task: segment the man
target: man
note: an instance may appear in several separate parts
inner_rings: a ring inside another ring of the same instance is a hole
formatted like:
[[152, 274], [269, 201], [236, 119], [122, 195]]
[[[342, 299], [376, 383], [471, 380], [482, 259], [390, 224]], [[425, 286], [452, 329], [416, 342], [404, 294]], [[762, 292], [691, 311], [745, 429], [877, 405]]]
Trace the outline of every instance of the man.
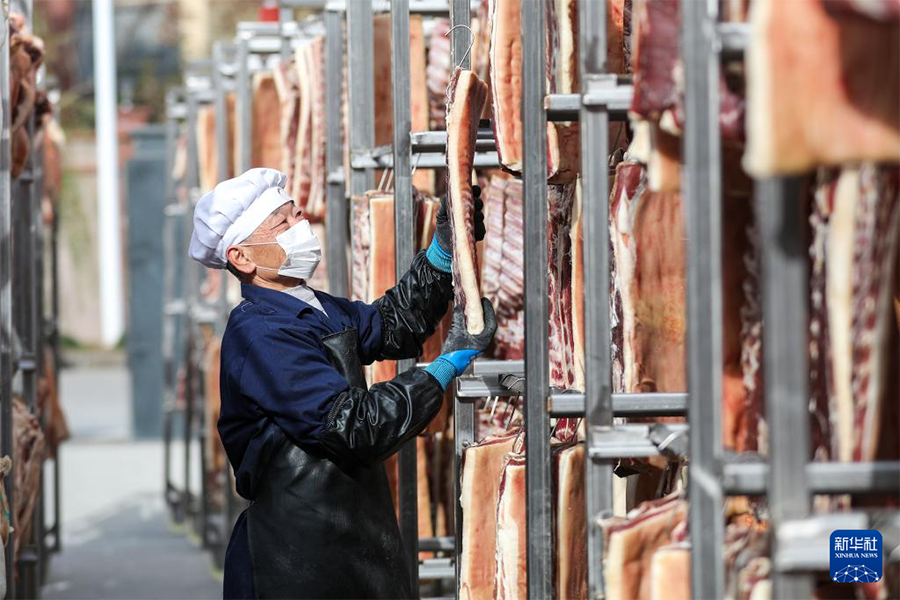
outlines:
[[[436, 236], [428, 250], [419, 253], [399, 283], [371, 305], [330, 296], [305, 286], [322, 254], [317, 238], [283, 189], [287, 177], [272, 169], [255, 169], [218, 185], [197, 203], [190, 255], [207, 267], [226, 268], [241, 280], [243, 301], [232, 311], [221, 344], [221, 415], [217, 426], [235, 475], [238, 493], [252, 502], [237, 521], [226, 553], [224, 598], [408, 598], [410, 577], [382, 461], [423, 430], [440, 408], [446, 388], [491, 341], [496, 327], [492, 306], [484, 299], [485, 326], [481, 335], [468, 335], [461, 310], [454, 311], [453, 323], [440, 357], [424, 370], [415, 368], [367, 389], [361, 366], [377, 360], [416, 358], [452, 300], [451, 235], [445, 204], [439, 210]], [[480, 208], [476, 236], [484, 237]]]

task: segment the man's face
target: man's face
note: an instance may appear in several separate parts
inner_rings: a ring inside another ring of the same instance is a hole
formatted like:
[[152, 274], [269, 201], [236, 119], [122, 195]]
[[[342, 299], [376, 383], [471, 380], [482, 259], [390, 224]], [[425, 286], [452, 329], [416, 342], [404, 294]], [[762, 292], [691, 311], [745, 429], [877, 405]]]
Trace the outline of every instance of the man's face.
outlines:
[[[272, 212], [249, 237], [239, 244], [232, 246], [228, 249], [228, 257], [230, 262], [242, 272], [249, 275], [255, 274], [263, 280], [281, 285], [296, 285], [295, 280], [278, 274], [277, 270], [283, 263], [286, 257], [285, 252], [276, 241], [276, 237], [302, 220], [301, 211], [293, 202], [287, 202]], [[257, 270], [257, 266], [266, 268]]]

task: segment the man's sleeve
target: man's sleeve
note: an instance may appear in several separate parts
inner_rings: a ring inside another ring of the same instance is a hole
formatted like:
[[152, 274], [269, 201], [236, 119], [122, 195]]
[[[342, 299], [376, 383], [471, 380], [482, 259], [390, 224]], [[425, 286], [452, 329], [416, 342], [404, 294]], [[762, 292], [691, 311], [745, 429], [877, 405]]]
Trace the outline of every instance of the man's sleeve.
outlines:
[[414, 258], [410, 268], [398, 283], [372, 304], [377, 310], [381, 318], [381, 333], [382, 343], [380, 352], [376, 359], [396, 359], [415, 358], [421, 355], [423, 343], [433, 334], [436, 327], [445, 314], [453, 295], [452, 275], [435, 267], [428, 259], [425, 251], [421, 251]]
[[384, 460], [404, 443], [422, 431], [436, 414], [443, 400], [443, 388], [433, 376], [418, 369], [412, 369], [390, 381], [374, 385], [369, 390], [351, 387], [347, 381], [328, 361], [325, 349], [318, 340], [306, 333], [288, 328], [269, 330], [251, 345], [241, 376], [242, 393], [261, 408], [296, 445], [319, 447], [338, 459], [353, 464], [367, 466]]

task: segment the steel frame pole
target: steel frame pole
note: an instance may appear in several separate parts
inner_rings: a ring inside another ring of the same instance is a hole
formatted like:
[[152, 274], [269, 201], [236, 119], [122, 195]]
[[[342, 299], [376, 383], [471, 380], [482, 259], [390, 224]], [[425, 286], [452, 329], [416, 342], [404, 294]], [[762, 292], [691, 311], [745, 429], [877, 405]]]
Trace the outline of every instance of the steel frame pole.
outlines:
[[553, 583], [551, 465], [549, 428], [550, 420], [546, 404], [549, 388], [548, 338], [549, 334], [548, 257], [548, 224], [545, 90], [545, 8], [541, 2], [521, 2], [522, 62], [522, 115], [528, 115], [523, 120], [523, 195], [525, 288], [528, 292], [525, 298], [525, 370], [528, 375], [525, 386], [525, 417], [528, 597], [533, 600], [552, 597]]
[[[12, 230], [10, 120], [10, 90], [9, 51], [0, 53], [0, 150], [0, 423], [2, 430], [0, 437], [0, 454], [13, 458], [13, 469], [4, 479], [5, 490], [11, 511], [15, 508], [15, 464], [13, 435], [12, 380], [14, 368], [13, 344], [12, 269]], [[14, 554], [12, 550], [17, 532], [10, 531], [8, 541], [9, 552], [5, 552], [5, 568], [7, 575], [7, 598], [16, 598], [16, 587], [12, 575], [15, 571]], [[3, 31], [0, 35], [9, 40], [8, 13], [2, 20]]]
[[813, 576], [808, 573], [786, 572], [779, 568], [779, 529], [785, 522], [809, 516], [811, 505], [806, 470], [810, 457], [810, 425], [808, 403], [807, 303], [808, 299], [807, 256], [802, 237], [801, 182], [797, 177], [757, 181], [756, 194], [763, 253], [763, 285], [765, 394], [769, 428], [770, 452], [768, 487], [769, 510], [772, 527], [773, 599], [810, 598], [813, 591]]
[[720, 476], [722, 461], [721, 420], [723, 333], [723, 315], [721, 259], [721, 200], [722, 196], [718, 82], [720, 61], [713, 40], [717, 6], [715, 0], [682, 2], [682, 47], [685, 76], [685, 121], [690, 125], [685, 129], [684, 202], [688, 240], [687, 244], [688, 306], [688, 414], [691, 427], [690, 444], [691, 465], [689, 483], [690, 510], [689, 519], [692, 544], [692, 596], [700, 598], [724, 598], [724, 569], [722, 552], [724, 536], [724, 524], [722, 515], [723, 495]]
[[[415, 230], [410, 157], [411, 108], [410, 89], [410, 25], [409, 0], [393, 0], [391, 4], [393, 116], [393, 146], [395, 237], [395, 259], [396, 281], [400, 280], [409, 268], [415, 253], [414, 244]], [[401, 533], [410, 566], [411, 586], [412, 594], [418, 597], [418, 544], [417, 439], [408, 440], [399, 453], [399, 505]], [[406, 359], [397, 362], [398, 371], [403, 372], [415, 366], [416, 359]]]
[[[374, 61], [373, 56], [374, 34], [372, 0], [354, 0], [347, 3], [347, 31], [349, 118], [349, 141], [351, 156], [355, 152], [371, 149], [374, 145], [375, 138], [374, 125]], [[373, 187], [373, 169], [351, 169], [350, 174], [350, 197], [361, 195]]]
[[[454, 459], [454, 515], [456, 584], [455, 595], [459, 599], [460, 569], [460, 560], [463, 545], [462, 524], [462, 508], [460, 503], [462, 458], [466, 447], [474, 443], [475, 420], [475, 404], [460, 401], [454, 387], [454, 417], [453, 421], [455, 454]], [[468, 51], [471, 36], [467, 28], [470, 23], [470, 12], [471, 8], [469, 0], [450, 0], [451, 34], [451, 68], [470, 69], [471, 60]]]
[[[582, 105], [580, 111], [582, 158], [594, 162], [582, 165], [582, 212], [584, 255], [585, 333], [585, 414], [589, 445], [596, 430], [613, 425], [609, 307], [610, 270], [609, 243], [609, 178], [604, 166], [609, 152], [609, 112], [606, 106], [589, 107]], [[601, 520], [612, 515], [613, 503], [613, 462], [589, 459], [585, 463], [586, 517], [588, 548], [588, 598], [599, 599], [605, 594], [602, 567], [604, 548]], [[607, 72], [606, 3], [587, 2], [580, 5], [579, 50], [580, 54], [582, 94], [586, 94], [591, 80]]]
[[[343, 146], [341, 132], [343, 125], [340, 110], [326, 111], [326, 132], [327, 211], [326, 226], [327, 230], [326, 241], [328, 281], [330, 293], [338, 297], [347, 297], [349, 293], [349, 272], [347, 254], [347, 249], [349, 242], [349, 217], [348, 206], [345, 190], [345, 175], [343, 171]], [[326, 82], [326, 106], [335, 107], [341, 105], [344, 79], [343, 38], [342, 14], [335, 10], [327, 10], [324, 17], [326, 32], [325, 72]]]

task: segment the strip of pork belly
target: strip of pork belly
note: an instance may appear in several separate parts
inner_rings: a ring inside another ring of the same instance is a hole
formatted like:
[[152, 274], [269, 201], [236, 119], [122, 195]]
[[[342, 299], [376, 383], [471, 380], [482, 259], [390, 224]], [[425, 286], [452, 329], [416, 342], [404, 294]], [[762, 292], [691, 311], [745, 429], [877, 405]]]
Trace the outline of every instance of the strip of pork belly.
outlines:
[[639, 164], [626, 162], [616, 168], [616, 179], [610, 206], [610, 216], [617, 275], [620, 279], [623, 310], [625, 388], [627, 392], [673, 392], [686, 390], [684, 318], [685, 303], [684, 234], [680, 195], [648, 192], [643, 169]]
[[[369, 199], [369, 218], [371, 246], [369, 252], [369, 286], [367, 294], [370, 303], [380, 297], [396, 283], [394, 221], [394, 200], [391, 194], [373, 194]], [[378, 361], [373, 364], [373, 384], [393, 379], [397, 374], [395, 361]]]
[[273, 74], [268, 71], [254, 74], [252, 90], [252, 112], [251, 167], [281, 168], [282, 164], [282, 149], [280, 137], [280, 104]]
[[446, 130], [445, 118], [446, 92], [449, 85], [451, 70], [451, 50], [450, 39], [447, 34], [450, 29], [450, 19], [436, 19], [428, 39], [428, 49], [426, 75], [426, 79], [429, 97], [430, 121], [430, 129], [435, 130]]
[[500, 287], [500, 275], [503, 265], [503, 254], [504, 224], [506, 189], [509, 179], [498, 175], [491, 176], [490, 184], [483, 194], [485, 211], [485, 223], [486, 233], [484, 243], [482, 279], [482, 294], [497, 305], [497, 297]]
[[309, 201], [312, 181], [311, 173], [312, 163], [312, 102], [313, 94], [310, 67], [311, 46], [307, 44], [296, 48], [294, 62], [299, 83], [300, 98], [299, 123], [294, 151], [295, 155], [294, 174], [292, 186], [292, 196], [299, 207], [303, 210], [307, 210]]
[[582, 188], [579, 180], [576, 188], [575, 203], [573, 209], [571, 233], [572, 263], [572, 283], [571, 290], [573, 363], [572, 368], [573, 378], [572, 389], [585, 391], [585, 377], [584, 373], [585, 351], [584, 333], [585, 329], [584, 312], [584, 274], [582, 200]]
[[463, 511], [462, 538], [462, 548], [460, 558], [460, 598], [464, 600], [479, 600], [493, 597], [496, 566], [496, 539], [499, 492], [506, 454], [512, 450], [516, 435], [505, 435], [497, 437], [490, 437], [465, 449], [463, 456], [460, 503]]
[[505, 459], [500, 486], [497, 507], [496, 538], [496, 566], [494, 600], [519, 600], [527, 597], [527, 581], [526, 562], [527, 558], [525, 460], [524, 454], [510, 452]]
[[324, 56], [324, 36], [317, 36], [312, 40], [309, 55], [308, 71], [311, 77], [311, 134], [310, 185], [307, 219], [320, 221], [325, 218], [325, 208], [327, 183], [326, 162], [326, 120]]
[[651, 599], [651, 584], [650, 569], [653, 556], [658, 549], [671, 543], [673, 530], [687, 517], [687, 502], [683, 500], [667, 500], [660, 503], [652, 503], [650, 507], [642, 510], [636, 517], [629, 516], [622, 522], [609, 527], [607, 551], [605, 556], [604, 575], [606, 586], [606, 598], [610, 600]]
[[495, 308], [504, 316], [510, 316], [523, 307], [524, 283], [524, 230], [522, 184], [521, 180], [513, 179], [507, 184], [506, 192], [502, 253], [503, 258], [498, 295], [499, 306]]
[[215, 131], [216, 115], [214, 106], [201, 106], [197, 113], [196, 135], [200, 185], [202, 190], [210, 190], [218, 183], [217, 146], [215, 142]]
[[650, 600], [691, 600], [691, 547], [689, 543], [680, 542], [661, 547], [652, 556], [649, 576], [651, 581]]
[[369, 217], [369, 207], [368, 196], [354, 196], [351, 201], [352, 211], [352, 222], [351, 251], [352, 267], [351, 296], [354, 301], [370, 302], [374, 300], [368, 297], [369, 262], [369, 252], [371, 245], [371, 231]]
[[456, 69], [448, 93], [447, 118], [447, 156], [449, 176], [449, 192], [450, 218], [453, 235], [453, 270], [455, 303], [464, 307], [467, 328], [470, 333], [480, 333], [484, 326], [479, 277], [476, 260], [474, 230], [474, 200], [471, 184], [471, 175], [474, 161], [475, 143], [479, 118], [487, 95], [487, 87], [472, 71]]
[[572, 264], [571, 231], [572, 217], [575, 200], [575, 183], [564, 185], [548, 185], [548, 205], [549, 209], [548, 232], [549, 344], [550, 385], [562, 389], [569, 389], [574, 384], [574, 343], [572, 329]]
[[[580, 69], [578, 51], [578, 6], [576, 0], [545, 0], [547, 11], [547, 81], [546, 90], [548, 94], [580, 93]], [[548, 166], [549, 181], [553, 183], [567, 183], [575, 180], [580, 170], [580, 131], [578, 122], [551, 122], [547, 128]]]
[[294, 171], [296, 158], [295, 152], [300, 116], [300, 90], [298, 77], [292, 61], [283, 61], [277, 65], [273, 73], [280, 104], [280, 140], [282, 151], [280, 170], [287, 175], [288, 180], [287, 189], [291, 190], [291, 183], [295, 175]]
[[892, 308], [892, 296], [898, 289], [900, 266], [900, 168], [865, 165], [860, 169], [860, 200], [857, 205], [854, 251], [853, 312], [852, 331], [854, 365], [852, 388], [853, 397], [856, 401], [854, 418], [856, 436], [853, 447], [853, 458], [858, 461], [893, 460], [900, 458], [896, 441], [896, 428], [900, 415], [897, 399], [900, 395], [900, 339]]
[[897, 162], [900, 158], [900, 47], [900, 30], [895, 23], [877, 21], [851, 13], [829, 14], [820, 0], [797, 0], [785, 3], [772, 0], [755, 0], [750, 8], [751, 39], [746, 56], [747, 90], [747, 144], [744, 162], [747, 172], [756, 177], [803, 172], [817, 165], [835, 165], [869, 160]]
[[562, 448], [555, 456], [557, 464], [555, 519], [556, 584], [555, 595], [560, 600], [578, 600], [586, 598], [587, 568], [584, 473], [585, 448], [583, 442]]

